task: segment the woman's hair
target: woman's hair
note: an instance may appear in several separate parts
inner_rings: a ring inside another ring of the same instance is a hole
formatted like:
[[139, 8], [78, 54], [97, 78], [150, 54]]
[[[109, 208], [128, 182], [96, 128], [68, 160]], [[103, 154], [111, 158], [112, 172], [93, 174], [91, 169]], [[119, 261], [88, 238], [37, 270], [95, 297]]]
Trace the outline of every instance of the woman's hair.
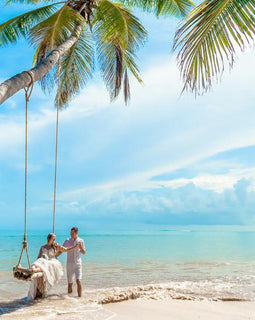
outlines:
[[55, 234], [53, 233], [49, 233], [47, 237], [47, 242], [49, 242], [53, 236], [54, 238], [55, 236]]
[[[49, 242], [50, 241], [52, 237], [56, 237], [54, 233], [49, 233], [47, 236], [47, 242]], [[57, 249], [58, 244], [57, 243], [53, 243], [52, 246], [54, 250], [54, 251], [56, 255]]]

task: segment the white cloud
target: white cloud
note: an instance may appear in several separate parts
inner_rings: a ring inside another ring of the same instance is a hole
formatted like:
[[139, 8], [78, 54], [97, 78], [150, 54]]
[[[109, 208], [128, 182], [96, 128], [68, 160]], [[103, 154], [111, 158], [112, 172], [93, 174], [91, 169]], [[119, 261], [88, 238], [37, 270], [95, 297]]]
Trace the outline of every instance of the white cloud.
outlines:
[[[248, 52], [238, 63], [231, 75], [226, 74], [223, 82], [220, 87], [216, 87], [215, 92], [199, 98], [196, 101], [192, 95], [185, 95], [178, 99], [181, 88], [181, 84], [179, 80], [179, 74], [176, 64], [175, 57], [170, 60], [169, 56], [159, 57], [154, 58], [154, 64], [146, 69], [143, 75], [144, 85], [140, 86], [133, 78], [131, 85], [133, 89], [133, 93], [131, 106], [121, 110], [122, 115], [133, 121], [136, 116], [140, 121], [141, 118], [153, 120], [158, 117], [159, 122], [164, 114], [168, 114], [169, 120], [180, 121], [180, 128], [183, 133], [183, 137], [174, 136], [175, 140], [179, 139], [178, 143], [192, 134], [193, 138], [197, 138], [197, 134], [202, 135], [207, 126], [213, 126], [217, 131], [217, 125], [220, 125], [220, 134], [222, 134], [222, 123], [215, 123], [220, 119], [217, 117], [229, 117], [232, 121], [242, 113], [252, 112], [250, 105], [245, 105], [252, 95], [254, 74], [250, 71], [254, 69], [251, 66], [255, 65], [253, 52]], [[115, 104], [110, 105], [108, 95], [101, 81], [96, 76], [96, 81], [91, 82], [71, 104], [70, 107], [61, 112], [61, 120], [63, 124], [68, 123], [73, 123], [77, 120], [87, 117], [108, 107], [112, 109], [119, 108], [119, 104], [123, 104], [122, 100], [118, 100]], [[29, 122], [32, 136], [39, 130], [44, 130], [50, 125], [55, 124], [55, 112], [53, 109], [52, 102], [41, 95], [37, 87], [31, 102], [31, 109]], [[22, 136], [23, 122], [21, 116], [8, 120], [14, 116], [1, 116], [1, 129], [0, 133], [5, 139], [5, 143], [21, 143], [17, 137]], [[245, 124], [239, 123], [240, 127], [246, 125], [246, 129], [245, 136], [241, 134], [239, 142], [238, 140], [229, 147], [232, 148], [238, 145], [247, 145], [254, 143], [255, 139], [251, 135], [252, 129], [248, 120]], [[239, 90], [244, 105], [240, 105], [238, 100], [235, 104], [232, 99], [236, 99], [235, 95]], [[226, 131], [228, 131], [229, 119], [224, 119], [225, 123]], [[162, 148], [167, 147], [166, 141], [160, 141]], [[249, 97], [246, 98], [243, 94], [244, 90], [249, 93]], [[211, 119], [212, 123], [199, 123]], [[251, 117], [243, 117], [240, 121], [249, 119]], [[210, 114], [210, 118], [206, 118], [206, 113]], [[226, 145], [222, 145], [222, 150], [226, 149]], [[197, 117], [200, 112], [202, 113], [200, 119]], [[190, 124], [189, 120], [198, 122]], [[11, 103], [16, 104], [14, 97]], [[34, 105], [40, 109], [35, 111]], [[175, 125], [169, 122], [169, 127]], [[214, 132], [217, 138], [218, 132]], [[124, 124], [116, 122], [121, 126]], [[153, 113], [154, 118], [150, 119]], [[237, 131], [243, 128], [236, 128]]]
[[[90, 84], [82, 94], [73, 100], [69, 107], [61, 111], [60, 116], [61, 125], [65, 125], [65, 123], [70, 123], [78, 119], [82, 119], [88, 117], [106, 107], [109, 106], [108, 98], [106, 90], [100, 85]], [[28, 131], [29, 139], [31, 144], [36, 144], [38, 136], [43, 135], [50, 127], [54, 127], [56, 122], [56, 111], [50, 100], [45, 98], [37, 86], [29, 105], [28, 112]], [[21, 108], [25, 109], [25, 104], [23, 105], [21, 100], [18, 114], [13, 114], [16, 110], [0, 116], [0, 157], [8, 157], [23, 148], [24, 138], [24, 113]], [[15, 97], [3, 105], [3, 110], [9, 108], [16, 105]], [[53, 129], [51, 133], [55, 133]]]
[[66, 210], [74, 212], [79, 215], [90, 217], [90, 219], [107, 217], [108, 221], [117, 220], [126, 220], [135, 219], [135, 221], [168, 224], [181, 224], [184, 222], [190, 224], [224, 224], [228, 223], [235, 224], [249, 224], [254, 223], [255, 219], [254, 204], [255, 206], [255, 190], [249, 189], [250, 181], [242, 178], [235, 183], [232, 189], [226, 189], [222, 192], [216, 192], [213, 190], [208, 190], [198, 187], [194, 183], [190, 183], [174, 188], [170, 186], [158, 186], [157, 189], [129, 190], [124, 191], [120, 189], [112, 190], [107, 192], [103, 191], [95, 195], [91, 189], [86, 193], [83, 194], [83, 199], [79, 201], [79, 206], [73, 211], [71, 206], [68, 206], [68, 201], [61, 200], [61, 212]]
[[250, 183], [249, 190], [255, 190], [255, 168], [248, 168], [250, 169], [236, 170], [232, 170], [226, 174], [202, 174], [193, 178], [189, 179], [182, 178], [180, 179], [175, 179], [168, 182], [164, 181], [157, 181], [157, 183], [174, 188], [179, 188], [177, 187], [183, 186], [187, 184], [192, 183], [196, 186], [202, 189], [211, 190], [221, 193], [228, 189], [233, 189], [235, 184], [241, 179], [244, 178], [254, 182]]
[[[71, 190], [64, 192], [58, 196], [59, 200], [64, 201], [68, 201], [76, 199], [85, 201], [89, 204], [108, 198], [119, 192], [123, 193], [128, 192], [152, 192], [163, 188], [178, 189], [187, 185], [192, 184], [196, 187], [202, 190], [210, 190], [217, 193], [224, 193], [225, 190], [234, 190], [235, 186], [240, 180], [244, 179], [249, 182], [248, 191], [255, 192], [255, 167], [254, 168], [230, 170], [230, 172], [226, 174], [202, 174], [190, 179], [185, 178], [166, 180], [150, 180], [151, 176], [139, 175], [130, 176], [125, 179], [117, 180], [110, 183], [96, 185], [92, 185], [85, 187]], [[157, 192], [155, 197], [158, 197]]]
[[[66, 146], [68, 154], [64, 160], [66, 165], [67, 161], [73, 165], [72, 170], [79, 170], [90, 161], [94, 161], [95, 166], [110, 174], [106, 179], [103, 175], [100, 183], [91, 181], [84, 186], [70, 190], [67, 184], [61, 197], [70, 197], [74, 201], [90, 191], [99, 194], [108, 190], [137, 190], [166, 187], [179, 187], [191, 182], [196, 186], [213, 190], [221, 191], [232, 186], [242, 175], [246, 177], [245, 172], [225, 175], [204, 175], [191, 179], [176, 180], [171, 182], [155, 181], [150, 181], [151, 177], [179, 169], [222, 151], [255, 144], [255, 111], [251, 102], [254, 98], [253, 89], [254, 74], [250, 70], [255, 61], [253, 53], [247, 53], [230, 76], [226, 75], [222, 86], [216, 88], [214, 93], [209, 94], [196, 100], [190, 95], [185, 95], [178, 99], [181, 86], [179, 79], [179, 74], [173, 58], [170, 63], [168, 59], [155, 59], [155, 63], [144, 72], [144, 85], [140, 86], [132, 80], [131, 85], [133, 89], [132, 104], [128, 107], [123, 107], [123, 102], [119, 100], [111, 105], [106, 90], [101, 82], [94, 81], [75, 99], [69, 107], [61, 112], [60, 121], [60, 129], [63, 136], [62, 141], [72, 137]], [[49, 153], [49, 162], [53, 162], [52, 153], [47, 146], [49, 139], [54, 142], [56, 112], [49, 104], [49, 100], [42, 99], [43, 103], [34, 96], [32, 100], [29, 118], [29, 139], [31, 151], [41, 149]], [[10, 114], [0, 116], [0, 155], [3, 160], [19, 151], [23, 156], [23, 139], [24, 131], [23, 116], [19, 115], [10, 120]], [[44, 159], [40, 158], [40, 168], [44, 163]], [[40, 104], [38, 111], [34, 109]], [[112, 163], [107, 162], [110, 158]]]

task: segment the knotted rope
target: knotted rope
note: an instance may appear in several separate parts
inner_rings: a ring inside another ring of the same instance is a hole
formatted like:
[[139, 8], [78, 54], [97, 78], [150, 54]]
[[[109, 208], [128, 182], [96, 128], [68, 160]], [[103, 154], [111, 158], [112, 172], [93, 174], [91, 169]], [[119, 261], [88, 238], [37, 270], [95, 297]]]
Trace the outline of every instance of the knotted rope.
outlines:
[[59, 88], [60, 90], [60, 80], [61, 64], [59, 59], [58, 61], [58, 68], [57, 73], [58, 83], [57, 102], [57, 106], [56, 125], [56, 133], [55, 152], [55, 164], [54, 183], [54, 192], [53, 211], [53, 233], [55, 233], [55, 225], [56, 207], [56, 196], [57, 178], [57, 169], [58, 151], [58, 140], [59, 122], [59, 109], [60, 93]]
[[24, 236], [22, 244], [22, 248], [21, 252], [17, 266], [17, 268], [20, 264], [24, 250], [26, 251], [29, 269], [31, 268], [30, 260], [27, 247], [28, 247], [27, 236], [27, 154], [28, 136], [27, 132], [28, 114], [28, 103], [30, 99], [33, 90], [34, 82], [34, 76], [32, 72], [30, 71], [26, 71], [30, 77], [31, 80], [28, 86], [24, 88], [25, 94], [25, 210], [24, 217], [25, 215], [24, 230]]

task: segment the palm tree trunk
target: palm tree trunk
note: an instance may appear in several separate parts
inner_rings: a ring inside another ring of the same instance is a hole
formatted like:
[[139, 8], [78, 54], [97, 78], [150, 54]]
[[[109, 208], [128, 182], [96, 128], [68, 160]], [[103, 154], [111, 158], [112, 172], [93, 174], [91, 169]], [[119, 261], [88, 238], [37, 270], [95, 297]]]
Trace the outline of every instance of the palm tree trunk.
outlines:
[[[62, 44], [54, 50], [40, 63], [36, 67], [31, 69], [30, 71], [33, 75], [34, 82], [35, 82], [43, 78], [53, 67], [57, 62], [61, 56], [67, 52], [74, 44], [78, 39], [80, 35], [82, 29], [82, 25], [78, 25], [75, 30], [72, 36], [71, 36]], [[20, 90], [27, 87], [31, 82], [31, 77], [26, 70], [20, 73], [0, 84], [0, 104], [1, 104]]]

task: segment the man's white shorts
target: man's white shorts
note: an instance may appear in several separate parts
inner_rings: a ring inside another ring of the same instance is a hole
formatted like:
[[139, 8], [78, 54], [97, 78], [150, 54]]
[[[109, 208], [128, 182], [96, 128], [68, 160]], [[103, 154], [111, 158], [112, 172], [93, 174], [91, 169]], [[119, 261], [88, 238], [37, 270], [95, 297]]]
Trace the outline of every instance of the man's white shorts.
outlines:
[[82, 264], [76, 264], [70, 263], [66, 265], [67, 271], [67, 277], [68, 283], [73, 283], [74, 275], [76, 280], [81, 280], [82, 278]]

